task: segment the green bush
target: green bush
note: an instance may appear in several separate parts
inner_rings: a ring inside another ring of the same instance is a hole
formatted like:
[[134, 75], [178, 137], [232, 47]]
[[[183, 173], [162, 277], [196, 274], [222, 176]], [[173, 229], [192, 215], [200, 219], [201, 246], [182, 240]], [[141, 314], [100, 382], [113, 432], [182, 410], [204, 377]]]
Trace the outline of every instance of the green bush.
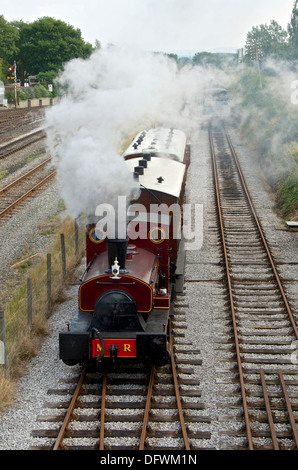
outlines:
[[296, 219], [298, 214], [298, 179], [297, 175], [290, 175], [280, 184], [277, 190], [276, 203], [276, 207], [281, 216], [286, 219]]
[[[17, 89], [18, 98], [20, 101], [37, 98], [48, 97], [54, 97], [53, 93], [49, 92], [47, 86], [40, 84], [39, 84], [34, 87], [22, 87]], [[5, 91], [5, 96], [7, 99], [9, 103], [14, 103], [15, 95], [14, 89], [10, 89]]]
[[45, 86], [41, 84], [39, 84], [34, 87], [34, 89], [35, 97], [38, 98], [45, 97], [49, 97], [53, 96], [51, 94]]
[[290, 94], [291, 90], [283, 79], [288, 69], [285, 64], [283, 73], [277, 74], [268, 73], [263, 69], [261, 78], [262, 86], [256, 69], [252, 67], [245, 67], [237, 77], [234, 89], [237, 110], [239, 117], [241, 134], [245, 142], [257, 151], [259, 162], [270, 186], [275, 193], [276, 201], [276, 207], [281, 217], [297, 217], [298, 181], [298, 172], [297, 168], [298, 162], [298, 119], [297, 108], [291, 105]]

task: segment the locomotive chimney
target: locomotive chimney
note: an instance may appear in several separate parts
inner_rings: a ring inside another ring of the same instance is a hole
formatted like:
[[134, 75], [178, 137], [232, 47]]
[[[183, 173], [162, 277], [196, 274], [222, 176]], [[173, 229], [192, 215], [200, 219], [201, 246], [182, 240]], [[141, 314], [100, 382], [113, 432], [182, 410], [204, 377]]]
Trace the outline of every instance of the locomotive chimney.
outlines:
[[110, 271], [116, 257], [120, 267], [120, 272], [128, 272], [125, 268], [126, 261], [126, 257], [127, 249], [129, 239], [128, 237], [125, 239], [117, 239], [119, 238], [111, 239], [106, 238], [107, 245], [108, 257], [109, 271]]

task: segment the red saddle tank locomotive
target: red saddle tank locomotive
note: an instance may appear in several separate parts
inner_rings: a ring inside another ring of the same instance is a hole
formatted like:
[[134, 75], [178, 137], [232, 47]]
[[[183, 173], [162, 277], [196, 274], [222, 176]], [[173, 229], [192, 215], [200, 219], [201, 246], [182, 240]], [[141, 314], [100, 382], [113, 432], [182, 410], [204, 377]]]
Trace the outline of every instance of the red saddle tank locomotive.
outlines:
[[183, 245], [179, 236], [186, 175], [190, 157], [190, 146], [186, 136], [182, 131], [174, 129], [156, 128], [139, 133], [122, 156], [139, 187], [138, 199], [131, 202], [128, 211], [126, 233], [121, 239], [104, 237], [95, 223], [87, 223], [86, 228], [86, 269], [82, 277], [78, 295], [78, 309], [67, 331], [60, 332], [59, 337], [60, 358], [69, 365], [127, 358], [134, 358], [139, 361], [149, 361], [158, 365], [166, 364], [169, 358], [168, 327], [172, 299], [175, 294], [178, 279], [183, 273]]

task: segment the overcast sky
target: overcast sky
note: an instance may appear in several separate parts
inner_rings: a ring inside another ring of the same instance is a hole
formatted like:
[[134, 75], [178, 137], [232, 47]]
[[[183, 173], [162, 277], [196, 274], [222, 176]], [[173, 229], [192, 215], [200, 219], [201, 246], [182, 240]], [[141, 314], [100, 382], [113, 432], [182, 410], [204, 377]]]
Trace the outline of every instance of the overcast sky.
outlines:
[[274, 18], [285, 30], [289, 22], [295, 0], [87, 0], [45, 0], [41, 3], [34, 0], [0, 0], [0, 15], [3, 15], [6, 21], [20, 20], [31, 22], [43, 16], [50, 16], [64, 21], [81, 30], [84, 40], [94, 45], [97, 38], [103, 46], [111, 43], [121, 46], [136, 46], [149, 51], [165, 51], [170, 52], [208, 50], [226, 48], [235, 48], [244, 46], [247, 32], [254, 26], [267, 23]]

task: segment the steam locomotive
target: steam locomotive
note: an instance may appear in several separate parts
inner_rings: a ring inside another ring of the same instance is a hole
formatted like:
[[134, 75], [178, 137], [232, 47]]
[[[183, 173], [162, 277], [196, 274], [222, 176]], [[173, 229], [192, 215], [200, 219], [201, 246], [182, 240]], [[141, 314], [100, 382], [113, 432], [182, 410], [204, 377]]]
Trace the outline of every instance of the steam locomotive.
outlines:
[[175, 293], [181, 289], [184, 262], [183, 243], [176, 233], [182, 220], [179, 211], [183, 203], [187, 170], [190, 160], [190, 143], [184, 132], [176, 129], [155, 128], [140, 132], [133, 140], [122, 156], [139, 189], [137, 199], [130, 202], [128, 209], [128, 219], [125, 234], [120, 237], [107, 237], [94, 221], [86, 223], [86, 268], [81, 280], [78, 295], [78, 309], [67, 331], [59, 332], [59, 344], [60, 358], [68, 365], [121, 360], [125, 358], [134, 358], [138, 361], [148, 361], [157, 365], [165, 365], [169, 360], [168, 329], [172, 303]]

